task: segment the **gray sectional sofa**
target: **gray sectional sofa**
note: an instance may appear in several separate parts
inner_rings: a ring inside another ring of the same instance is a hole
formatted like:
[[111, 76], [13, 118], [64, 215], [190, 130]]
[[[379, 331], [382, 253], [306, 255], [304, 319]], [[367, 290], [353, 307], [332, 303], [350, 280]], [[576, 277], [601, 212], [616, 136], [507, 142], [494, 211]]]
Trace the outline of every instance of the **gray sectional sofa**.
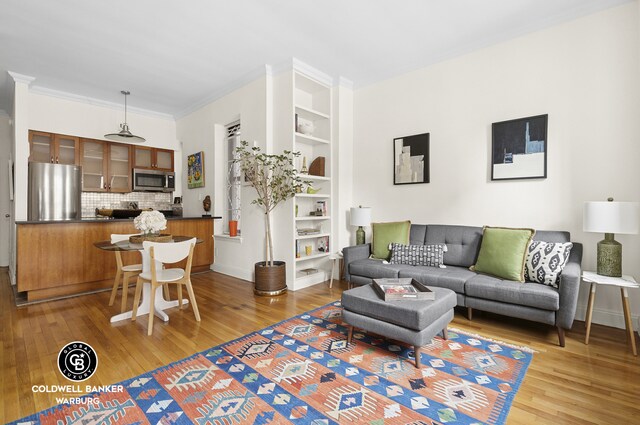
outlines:
[[[379, 260], [369, 259], [371, 248], [370, 243], [344, 248], [345, 279], [349, 281], [351, 286], [369, 284], [375, 278], [413, 278], [426, 285], [451, 289], [456, 293], [458, 306], [467, 307], [469, 320], [474, 308], [480, 310], [552, 325], [557, 328], [560, 346], [564, 346], [564, 329], [571, 329], [575, 314], [581, 275], [582, 244], [574, 242], [568, 262], [562, 272], [558, 289], [537, 283], [510, 281], [469, 271], [469, 267], [475, 263], [480, 248], [482, 237], [482, 228], [477, 227], [450, 225], [420, 225], [412, 224], [410, 231], [410, 244], [446, 244], [448, 249], [444, 254], [445, 268], [396, 264], [385, 264]], [[562, 231], [537, 231], [532, 239], [548, 242], [570, 242], [570, 233]]]

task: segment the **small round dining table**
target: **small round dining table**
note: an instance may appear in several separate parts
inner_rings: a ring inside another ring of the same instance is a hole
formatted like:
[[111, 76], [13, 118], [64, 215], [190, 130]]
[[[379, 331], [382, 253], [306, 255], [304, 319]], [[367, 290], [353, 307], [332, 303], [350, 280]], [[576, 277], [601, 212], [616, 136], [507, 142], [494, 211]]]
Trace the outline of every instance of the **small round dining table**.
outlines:
[[[142, 259], [142, 273], [151, 272], [151, 259], [148, 253], [144, 249], [142, 244], [133, 243], [127, 240], [113, 243], [109, 240], [96, 242], [95, 241], [94, 246], [105, 251], [140, 251]], [[179, 300], [171, 301], [165, 299], [162, 290], [162, 284], [156, 290], [153, 311], [156, 316], [167, 322], [169, 317], [164, 310], [178, 306]], [[137, 316], [148, 314], [151, 310], [150, 297], [151, 285], [145, 281], [142, 291], [142, 299], [137, 311]], [[132, 310], [115, 315], [111, 317], [110, 322], [112, 323], [132, 318]], [[195, 238], [191, 236], [172, 236], [172, 240], [162, 243], [172, 243], [185, 241]], [[162, 263], [156, 260], [156, 270], [162, 269]], [[202, 243], [203, 239], [196, 239], [196, 244]], [[182, 304], [187, 304], [190, 300], [184, 299]]]

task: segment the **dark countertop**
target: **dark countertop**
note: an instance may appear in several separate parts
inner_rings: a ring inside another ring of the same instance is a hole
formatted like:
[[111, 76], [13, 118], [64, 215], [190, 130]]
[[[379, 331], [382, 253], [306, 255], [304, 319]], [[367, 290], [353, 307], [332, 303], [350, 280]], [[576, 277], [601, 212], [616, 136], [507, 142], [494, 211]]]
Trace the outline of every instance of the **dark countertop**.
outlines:
[[[133, 218], [115, 219], [111, 218], [97, 217], [86, 217], [86, 218], [71, 220], [63, 220], [41, 221], [30, 221], [26, 220], [22, 221], [16, 221], [15, 224], [54, 224], [77, 223], [90, 223], [103, 222], [107, 223], [112, 222], [123, 222], [132, 221], [135, 219]], [[165, 218], [170, 221], [175, 220], [187, 220], [200, 219], [204, 220], [217, 219], [222, 219], [222, 216], [211, 216], [205, 217], [199, 216], [187, 217], [189, 216], [181, 217], [174, 217], [170, 216]]]

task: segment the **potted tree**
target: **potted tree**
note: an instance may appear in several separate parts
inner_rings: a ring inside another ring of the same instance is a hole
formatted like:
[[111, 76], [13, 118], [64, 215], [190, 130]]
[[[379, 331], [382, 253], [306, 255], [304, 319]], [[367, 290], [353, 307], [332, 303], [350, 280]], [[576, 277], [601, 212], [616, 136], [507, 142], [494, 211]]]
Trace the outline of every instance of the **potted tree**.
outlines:
[[274, 296], [286, 292], [286, 263], [282, 261], [274, 261], [273, 245], [270, 215], [276, 206], [301, 192], [304, 185], [310, 183], [300, 178], [294, 166], [293, 160], [299, 153], [285, 150], [282, 154], [264, 154], [259, 147], [249, 147], [247, 141], [242, 141], [236, 149], [236, 157], [235, 162], [239, 164], [246, 182], [256, 191], [257, 197], [251, 203], [259, 206], [264, 211], [265, 225], [265, 260], [255, 264], [255, 280], [254, 293], [258, 295]]

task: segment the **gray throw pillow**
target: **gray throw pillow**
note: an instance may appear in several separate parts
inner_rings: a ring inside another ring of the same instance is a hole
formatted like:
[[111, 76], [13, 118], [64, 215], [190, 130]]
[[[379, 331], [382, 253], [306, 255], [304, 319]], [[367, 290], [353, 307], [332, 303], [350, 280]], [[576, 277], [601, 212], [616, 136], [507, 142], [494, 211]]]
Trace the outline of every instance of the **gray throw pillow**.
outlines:
[[402, 264], [416, 266], [427, 266], [444, 268], [443, 259], [444, 261], [444, 253], [448, 250], [445, 244], [420, 245], [407, 245], [396, 243], [391, 243], [389, 248], [392, 253], [389, 262], [391, 264]]
[[560, 279], [560, 275], [569, 258], [570, 252], [573, 245], [571, 242], [563, 243], [551, 243], [540, 241], [531, 241], [527, 251], [525, 263], [525, 277], [527, 281], [543, 284], [557, 288]]

